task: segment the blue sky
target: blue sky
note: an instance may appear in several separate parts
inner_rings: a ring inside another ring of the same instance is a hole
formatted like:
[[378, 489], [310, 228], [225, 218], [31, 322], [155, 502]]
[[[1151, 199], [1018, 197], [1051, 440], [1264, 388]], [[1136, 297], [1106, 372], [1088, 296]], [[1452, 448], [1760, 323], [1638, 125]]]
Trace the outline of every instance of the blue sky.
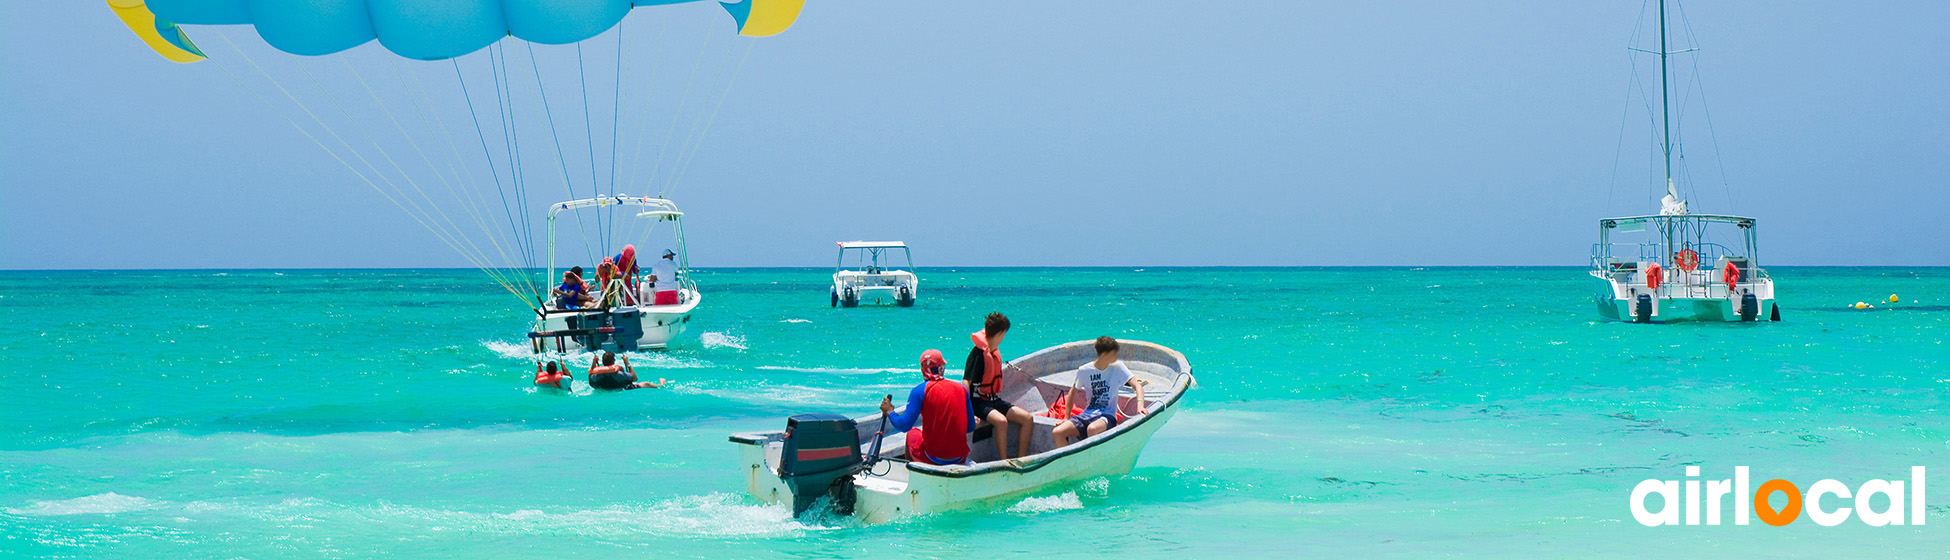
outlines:
[[[696, 266], [825, 266], [838, 239], [905, 239], [922, 265], [1583, 265], [1599, 217], [1656, 212], [1642, 87], [1656, 97], [1656, 59], [1638, 55], [1637, 76], [1626, 46], [1647, 41], [1639, 2], [910, 3], [896, 9], [873, 3], [813, 2], [787, 34], [759, 40], [730, 37], [730, 18], [707, 4], [636, 10], [629, 62], [652, 81], [700, 60], [745, 61], [671, 196], [684, 206]], [[190, 268], [467, 266], [465, 261], [211, 64], [173, 65], [148, 52], [100, 2], [1, 2], [0, 115], [0, 268]], [[1950, 265], [1950, 73], [1950, 3], [1788, 3], [1699, 1], [1683, 7], [1701, 51], [1676, 63], [1689, 85], [1681, 127], [1695, 211], [1759, 217], [1764, 265]], [[568, 163], [605, 153], [609, 100], [591, 100], [593, 138], [584, 138], [568, 50], [542, 47], [546, 88], [565, 132]], [[523, 159], [538, 200], [566, 198], [556, 160]], [[189, 34], [231, 70], [247, 69], [211, 27], [188, 27]], [[251, 55], [288, 65], [244, 27], [223, 32]], [[667, 118], [700, 114], [668, 101], [640, 105]], [[457, 96], [429, 93], [436, 111], [467, 113]], [[621, 134], [627, 146], [670, 128], [648, 126]], [[371, 44], [341, 56], [375, 62], [380, 52]], [[613, 34], [591, 40], [591, 53], [613, 53]], [[663, 51], [642, 38], [667, 32]]]

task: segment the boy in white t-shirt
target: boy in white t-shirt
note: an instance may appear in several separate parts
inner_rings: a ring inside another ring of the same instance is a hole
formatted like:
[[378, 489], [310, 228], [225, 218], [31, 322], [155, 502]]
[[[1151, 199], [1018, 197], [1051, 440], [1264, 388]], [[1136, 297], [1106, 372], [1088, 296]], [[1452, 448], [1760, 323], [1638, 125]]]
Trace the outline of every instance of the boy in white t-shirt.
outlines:
[[1088, 396], [1083, 412], [1073, 416], [1052, 430], [1052, 438], [1058, 447], [1069, 445], [1071, 438], [1094, 436], [1115, 426], [1118, 422], [1119, 407], [1117, 397], [1120, 389], [1127, 385], [1136, 390], [1136, 414], [1146, 414], [1143, 384], [1134, 377], [1123, 362], [1118, 360], [1118, 342], [1114, 339], [1105, 335], [1093, 343], [1098, 356], [1093, 362], [1085, 364], [1077, 370], [1076, 379], [1066, 397], [1068, 403], [1077, 403], [1079, 388]]

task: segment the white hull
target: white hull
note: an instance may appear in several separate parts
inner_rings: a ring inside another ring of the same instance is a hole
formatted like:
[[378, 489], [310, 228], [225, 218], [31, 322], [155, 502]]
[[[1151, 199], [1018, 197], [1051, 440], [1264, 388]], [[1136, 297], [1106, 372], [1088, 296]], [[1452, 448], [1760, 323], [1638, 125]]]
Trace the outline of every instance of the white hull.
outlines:
[[[614, 310], [619, 311], [633, 310], [637, 312], [642, 330], [642, 334], [635, 339], [638, 349], [664, 349], [685, 332], [694, 310], [701, 302], [701, 295], [694, 290], [686, 289], [683, 295], [681, 304], [658, 306], [654, 305], [622, 306]], [[547, 319], [537, 320], [536, 331], [558, 331], [570, 328], [567, 319], [570, 315], [551, 313]], [[564, 350], [589, 350], [575, 337], [566, 337], [563, 342]], [[544, 340], [553, 348], [552, 339]]]
[[[1689, 275], [1674, 275], [1684, 283], [1667, 283], [1654, 290], [1642, 284], [1642, 275], [1631, 279], [1615, 279], [1596, 273], [1591, 274], [1600, 284], [1596, 302], [1600, 316], [1608, 320], [1635, 321], [1638, 295], [1649, 295], [1650, 311], [1649, 322], [1659, 323], [1692, 321], [1729, 322], [1778, 320], [1773, 285], [1769, 278], [1739, 284], [1737, 289], [1729, 289], [1726, 285], [1710, 282], [1704, 274], [1696, 272]], [[1750, 319], [1743, 319], [1743, 303], [1745, 294], [1752, 294], [1756, 297]]]
[[[994, 462], [994, 441], [986, 439], [970, 442], [974, 459], [992, 459], [970, 465], [940, 466], [893, 460], [880, 463], [867, 472], [853, 475], [857, 494], [853, 515], [868, 523], [880, 523], [900, 517], [950, 511], [992, 509], [1038, 492], [1099, 477], [1129, 473], [1151, 436], [1171, 418], [1193, 379], [1182, 355], [1161, 346], [1127, 340], [1126, 356], [1148, 347], [1157, 355], [1170, 354], [1183, 366], [1177, 373], [1157, 364], [1139, 364], [1128, 358], [1125, 362], [1147, 381], [1147, 414], [1132, 416], [1110, 431], [1055, 449], [1048, 431], [1062, 421], [1039, 416], [1029, 456]], [[744, 471], [748, 493], [766, 503], [792, 502], [791, 489], [777, 473], [783, 448], [780, 431], [737, 434], [730, 439], [739, 445], [740, 466]], [[1012, 362], [1029, 371], [1010, 400], [1021, 406], [1060, 390], [1043, 381], [1047, 378], [1058, 378], [1093, 355], [1085, 341], [1052, 348]], [[905, 434], [889, 434], [883, 442], [883, 457], [904, 454]], [[880, 416], [857, 418], [865, 446], [870, 444]], [[1034, 360], [1045, 355], [1050, 359], [1039, 366]]]

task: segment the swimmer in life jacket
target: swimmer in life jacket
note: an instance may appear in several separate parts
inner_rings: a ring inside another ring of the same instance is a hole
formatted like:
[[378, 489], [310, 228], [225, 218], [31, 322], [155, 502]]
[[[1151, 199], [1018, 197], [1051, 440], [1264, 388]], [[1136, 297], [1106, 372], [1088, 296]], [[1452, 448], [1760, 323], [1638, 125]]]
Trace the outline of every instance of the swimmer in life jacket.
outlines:
[[622, 357], [622, 363], [618, 366], [616, 353], [604, 350], [600, 360], [592, 360], [587, 379], [592, 388], [603, 390], [628, 390], [640, 388], [658, 388], [669, 381], [661, 378], [655, 383], [638, 381], [627, 355]]
[[572, 376], [556, 361], [550, 361], [545, 364], [538, 363], [533, 383], [538, 386], [562, 389], [568, 389]]

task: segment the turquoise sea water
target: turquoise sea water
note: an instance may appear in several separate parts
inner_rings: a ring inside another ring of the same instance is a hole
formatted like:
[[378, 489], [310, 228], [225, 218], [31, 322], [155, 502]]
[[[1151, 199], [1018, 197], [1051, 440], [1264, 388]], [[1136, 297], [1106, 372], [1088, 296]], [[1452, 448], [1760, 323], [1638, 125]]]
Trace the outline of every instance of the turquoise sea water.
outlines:
[[[1491, 557], [1942, 556], [1950, 546], [1950, 442], [1944, 395], [1950, 391], [1950, 268], [1777, 268], [1783, 323], [1640, 325], [1597, 322], [1582, 268], [1175, 269], [925, 269], [917, 308], [829, 309], [824, 269], [703, 270], [695, 276], [707, 296], [690, 332], [673, 351], [637, 354], [642, 373], [673, 380], [671, 389], [602, 394], [532, 390], [520, 303], [473, 271], [0, 272], [0, 367], [14, 382], [0, 397], [0, 556], [156, 558], [535, 557], [971, 557], [1129, 552], [1139, 557]], [[1186, 353], [1201, 379], [1181, 411], [1149, 444], [1133, 473], [1056, 489], [993, 511], [936, 515], [868, 528], [842, 520], [800, 521], [745, 496], [728, 433], [782, 427], [784, 415], [818, 410], [864, 415], [877, 399], [919, 381], [914, 358], [931, 346], [960, 357], [983, 314], [997, 309], [1015, 320], [1004, 356], [1104, 334], [1160, 342]], [[1873, 528], [1857, 523], [1643, 528], [1632, 519], [1626, 498], [1643, 478], [1681, 479], [1688, 464], [1717, 479], [1746, 464], [1759, 480], [1906, 479], [1911, 464], [1930, 467], [1929, 525]], [[1844, 306], [1893, 294], [1905, 301], [1868, 312]]]

